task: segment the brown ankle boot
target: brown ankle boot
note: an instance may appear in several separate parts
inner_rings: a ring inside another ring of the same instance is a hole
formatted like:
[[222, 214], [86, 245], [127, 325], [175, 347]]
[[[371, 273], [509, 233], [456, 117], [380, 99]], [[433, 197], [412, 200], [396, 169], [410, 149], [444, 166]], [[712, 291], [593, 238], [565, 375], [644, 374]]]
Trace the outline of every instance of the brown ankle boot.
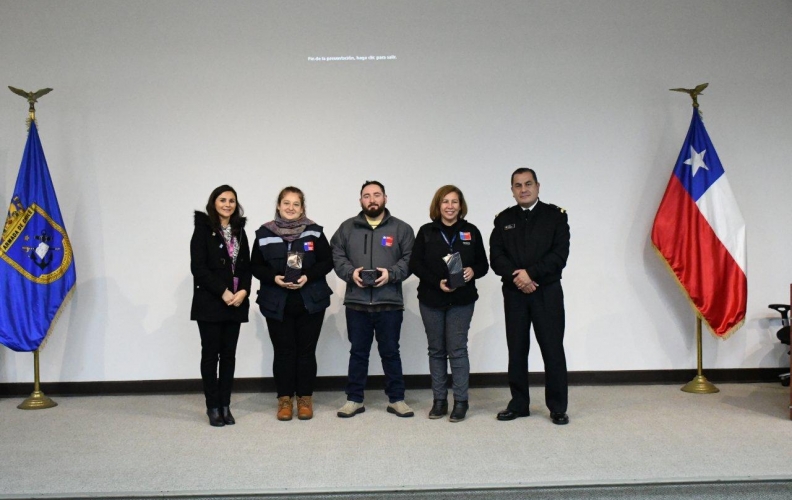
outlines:
[[277, 419], [281, 421], [290, 421], [293, 417], [293, 398], [289, 396], [283, 396], [278, 398], [278, 404]]
[[297, 398], [298, 419], [303, 420], [308, 420], [313, 417], [312, 402], [312, 396], [303, 396]]

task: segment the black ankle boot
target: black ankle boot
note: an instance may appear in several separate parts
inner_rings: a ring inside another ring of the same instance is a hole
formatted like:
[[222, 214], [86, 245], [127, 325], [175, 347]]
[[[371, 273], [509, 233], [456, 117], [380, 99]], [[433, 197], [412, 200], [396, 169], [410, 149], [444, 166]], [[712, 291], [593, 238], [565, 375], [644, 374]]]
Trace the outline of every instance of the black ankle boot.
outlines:
[[235, 424], [235, 420], [233, 416], [230, 411], [230, 407], [226, 406], [225, 406], [220, 409], [220, 410], [223, 422], [224, 420], [225, 425], [233, 425]]
[[457, 422], [461, 421], [465, 419], [466, 413], [469, 407], [468, 401], [455, 401], [449, 420], [451, 422]]
[[434, 399], [433, 406], [429, 413], [428, 419], [437, 419], [441, 418], [448, 413], [448, 404], [447, 400], [443, 399]]
[[220, 409], [216, 408], [209, 408], [206, 412], [209, 418], [209, 422], [211, 426], [216, 427], [221, 427], [225, 425], [225, 423], [220, 412]]

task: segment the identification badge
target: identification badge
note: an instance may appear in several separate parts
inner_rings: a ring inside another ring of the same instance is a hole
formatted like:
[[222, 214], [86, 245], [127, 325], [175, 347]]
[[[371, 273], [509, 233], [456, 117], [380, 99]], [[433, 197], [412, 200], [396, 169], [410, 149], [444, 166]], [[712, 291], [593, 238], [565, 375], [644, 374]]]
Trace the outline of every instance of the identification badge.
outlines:
[[471, 233], [469, 232], [460, 232], [460, 237], [462, 241], [471, 241], [472, 239]]
[[381, 242], [381, 246], [388, 247], [392, 247], [393, 245], [393, 237], [391, 236], [383, 236]]
[[308, 252], [314, 250], [314, 242], [312, 241], [305, 241], [303, 245], [304, 251]]

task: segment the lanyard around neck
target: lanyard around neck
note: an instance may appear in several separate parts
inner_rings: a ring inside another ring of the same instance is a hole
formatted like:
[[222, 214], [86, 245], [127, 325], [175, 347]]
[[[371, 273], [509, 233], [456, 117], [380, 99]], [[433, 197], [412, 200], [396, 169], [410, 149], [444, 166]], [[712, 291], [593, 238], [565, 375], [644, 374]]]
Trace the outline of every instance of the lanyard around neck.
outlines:
[[449, 248], [449, 252], [453, 254], [453, 245], [457, 237], [457, 232], [455, 231], [453, 236], [450, 242], [444, 231], [441, 228], [441, 234], [443, 238], [447, 244]]

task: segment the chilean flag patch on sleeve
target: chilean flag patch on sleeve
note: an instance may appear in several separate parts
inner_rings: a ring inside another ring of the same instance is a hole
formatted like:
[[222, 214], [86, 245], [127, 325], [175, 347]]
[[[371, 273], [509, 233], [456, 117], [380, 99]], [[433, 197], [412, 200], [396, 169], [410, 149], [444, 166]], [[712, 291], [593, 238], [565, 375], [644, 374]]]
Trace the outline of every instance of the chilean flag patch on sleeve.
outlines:
[[304, 251], [308, 252], [309, 251], [313, 251], [314, 249], [314, 242], [312, 241], [307, 241], [303, 243]]
[[392, 247], [393, 245], [393, 237], [391, 236], [383, 236], [381, 241], [381, 245], [385, 247]]
[[462, 241], [470, 241], [472, 240], [471, 233], [469, 232], [460, 232], [460, 237]]

